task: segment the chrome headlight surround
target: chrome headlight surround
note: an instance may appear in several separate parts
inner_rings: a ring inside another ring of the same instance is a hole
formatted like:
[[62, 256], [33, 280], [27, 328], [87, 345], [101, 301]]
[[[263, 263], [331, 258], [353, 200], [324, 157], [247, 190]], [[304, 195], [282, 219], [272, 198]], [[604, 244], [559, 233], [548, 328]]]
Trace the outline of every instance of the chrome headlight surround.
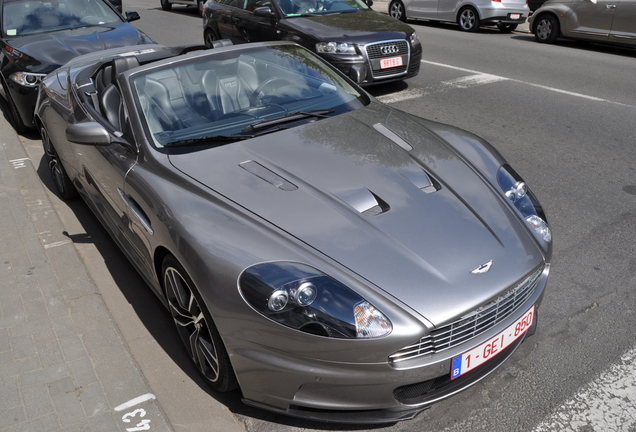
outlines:
[[551, 232], [544, 211], [536, 198], [527, 185], [515, 170], [510, 165], [506, 164], [501, 166], [498, 172], [497, 177], [498, 182], [504, 193], [504, 196], [516, 207], [527, 222], [541, 239], [549, 243], [552, 239]]
[[10, 78], [15, 82], [22, 86], [27, 87], [37, 87], [41, 83], [43, 79], [47, 74], [32, 73], [26, 72], [17, 72], [10, 75]]
[[317, 53], [340, 54], [356, 54], [356, 50], [354, 45], [349, 43], [341, 42], [320, 42], [316, 44], [316, 49]]
[[314, 335], [342, 339], [364, 339], [382, 337], [391, 333], [392, 325], [389, 319], [369, 302], [343, 284], [310, 266], [304, 264], [291, 262], [268, 262], [254, 265], [243, 271], [238, 280], [239, 290], [244, 300], [258, 313], [282, 325]]

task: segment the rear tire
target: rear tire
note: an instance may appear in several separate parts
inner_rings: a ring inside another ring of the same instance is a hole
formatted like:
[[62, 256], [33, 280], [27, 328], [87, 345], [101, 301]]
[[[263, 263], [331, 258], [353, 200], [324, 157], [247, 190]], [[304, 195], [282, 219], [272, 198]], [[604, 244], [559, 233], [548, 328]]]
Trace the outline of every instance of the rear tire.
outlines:
[[406, 22], [406, 17], [404, 4], [399, 0], [393, 0], [389, 6], [389, 15], [394, 18], [403, 22]]
[[459, 13], [457, 18], [457, 22], [461, 30], [469, 32], [475, 32], [479, 29], [480, 21], [479, 15], [475, 9], [471, 7], [466, 7], [461, 9]]
[[77, 190], [70, 179], [61, 162], [53, 144], [44, 126], [42, 126], [40, 132], [41, 137], [46, 159], [47, 165], [52, 176], [57, 190], [60, 195], [63, 199], [68, 200], [75, 198], [78, 194]]
[[193, 282], [183, 267], [173, 255], [167, 255], [163, 262], [162, 269], [162, 282], [169, 308], [179, 335], [196, 367], [214, 389], [221, 392], [231, 391], [237, 388], [238, 384], [225, 347], [208, 310]]
[[167, 0], [160, 0], [162, 9], [165, 11], [170, 11], [172, 8], [172, 4]]
[[560, 34], [560, 27], [559, 22], [555, 16], [547, 14], [542, 15], [535, 21], [536, 23], [533, 30], [535, 36], [535, 40], [540, 43], [552, 43], [556, 41]]

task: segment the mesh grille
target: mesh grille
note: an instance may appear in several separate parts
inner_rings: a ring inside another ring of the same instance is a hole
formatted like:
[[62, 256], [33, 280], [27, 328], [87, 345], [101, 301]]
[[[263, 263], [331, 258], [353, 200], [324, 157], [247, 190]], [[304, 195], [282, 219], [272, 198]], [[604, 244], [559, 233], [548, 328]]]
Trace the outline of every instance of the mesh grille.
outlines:
[[536, 290], [543, 267], [541, 267], [518, 285], [490, 303], [456, 321], [434, 331], [421, 339], [418, 343], [404, 348], [389, 356], [389, 361], [394, 363], [446, 350], [459, 345], [489, 330], [516, 312]]
[[[366, 45], [365, 49], [370, 62], [373, 77], [379, 77], [397, 75], [402, 74], [407, 72], [409, 60], [409, 49], [408, 42], [404, 40], [400, 40], [396, 41], [389, 41]], [[384, 69], [380, 67], [379, 59], [392, 57], [403, 56], [406, 60], [402, 66], [395, 67]]]
[[[399, 55], [407, 55], [409, 51], [408, 50], [408, 43], [405, 40], [401, 41], [383, 42], [379, 43], [366, 45], [366, 49], [367, 53], [369, 59], [377, 59], [396, 56]], [[398, 51], [385, 54], [382, 53], [382, 48], [391, 48], [395, 46], [398, 48]]]

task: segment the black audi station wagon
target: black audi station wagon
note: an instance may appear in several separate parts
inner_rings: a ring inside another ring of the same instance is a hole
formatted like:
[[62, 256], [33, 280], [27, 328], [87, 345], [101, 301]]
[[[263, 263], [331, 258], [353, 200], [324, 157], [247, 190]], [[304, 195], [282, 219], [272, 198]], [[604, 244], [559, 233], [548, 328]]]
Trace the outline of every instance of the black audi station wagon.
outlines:
[[298, 43], [316, 53], [357, 83], [364, 86], [402, 80], [416, 76], [419, 72], [422, 50], [421, 44], [413, 28], [404, 23], [372, 10], [368, 4], [361, 0], [210, 0], [203, 6], [204, 41], [209, 47], [217, 39], [229, 39], [236, 43], [284, 40]]

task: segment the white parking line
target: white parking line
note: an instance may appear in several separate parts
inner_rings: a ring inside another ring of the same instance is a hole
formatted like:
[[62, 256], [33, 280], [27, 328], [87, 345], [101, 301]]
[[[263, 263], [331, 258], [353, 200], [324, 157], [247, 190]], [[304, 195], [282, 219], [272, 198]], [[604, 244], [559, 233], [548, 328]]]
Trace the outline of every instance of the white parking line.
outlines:
[[461, 77], [456, 79], [442, 82], [442, 88], [437, 90], [409, 89], [389, 95], [381, 96], [377, 98], [384, 103], [394, 103], [417, 98], [424, 95], [446, 90], [450, 88], [459, 88], [463, 89], [503, 81], [508, 81], [522, 84], [534, 87], [551, 92], [563, 94], [588, 100], [626, 107], [636, 108], [636, 105], [631, 105], [613, 101], [606, 99], [547, 86], [542, 85], [505, 77], [489, 74], [478, 71], [430, 61], [422, 60], [421, 63], [460, 71], [470, 73], [470, 76]]
[[621, 356], [620, 360], [607, 371], [579, 391], [574, 397], [563, 404], [551, 415], [534, 428], [532, 432], [563, 432], [572, 431], [629, 432], [636, 423], [636, 413], [633, 409], [636, 405], [636, 347]]

